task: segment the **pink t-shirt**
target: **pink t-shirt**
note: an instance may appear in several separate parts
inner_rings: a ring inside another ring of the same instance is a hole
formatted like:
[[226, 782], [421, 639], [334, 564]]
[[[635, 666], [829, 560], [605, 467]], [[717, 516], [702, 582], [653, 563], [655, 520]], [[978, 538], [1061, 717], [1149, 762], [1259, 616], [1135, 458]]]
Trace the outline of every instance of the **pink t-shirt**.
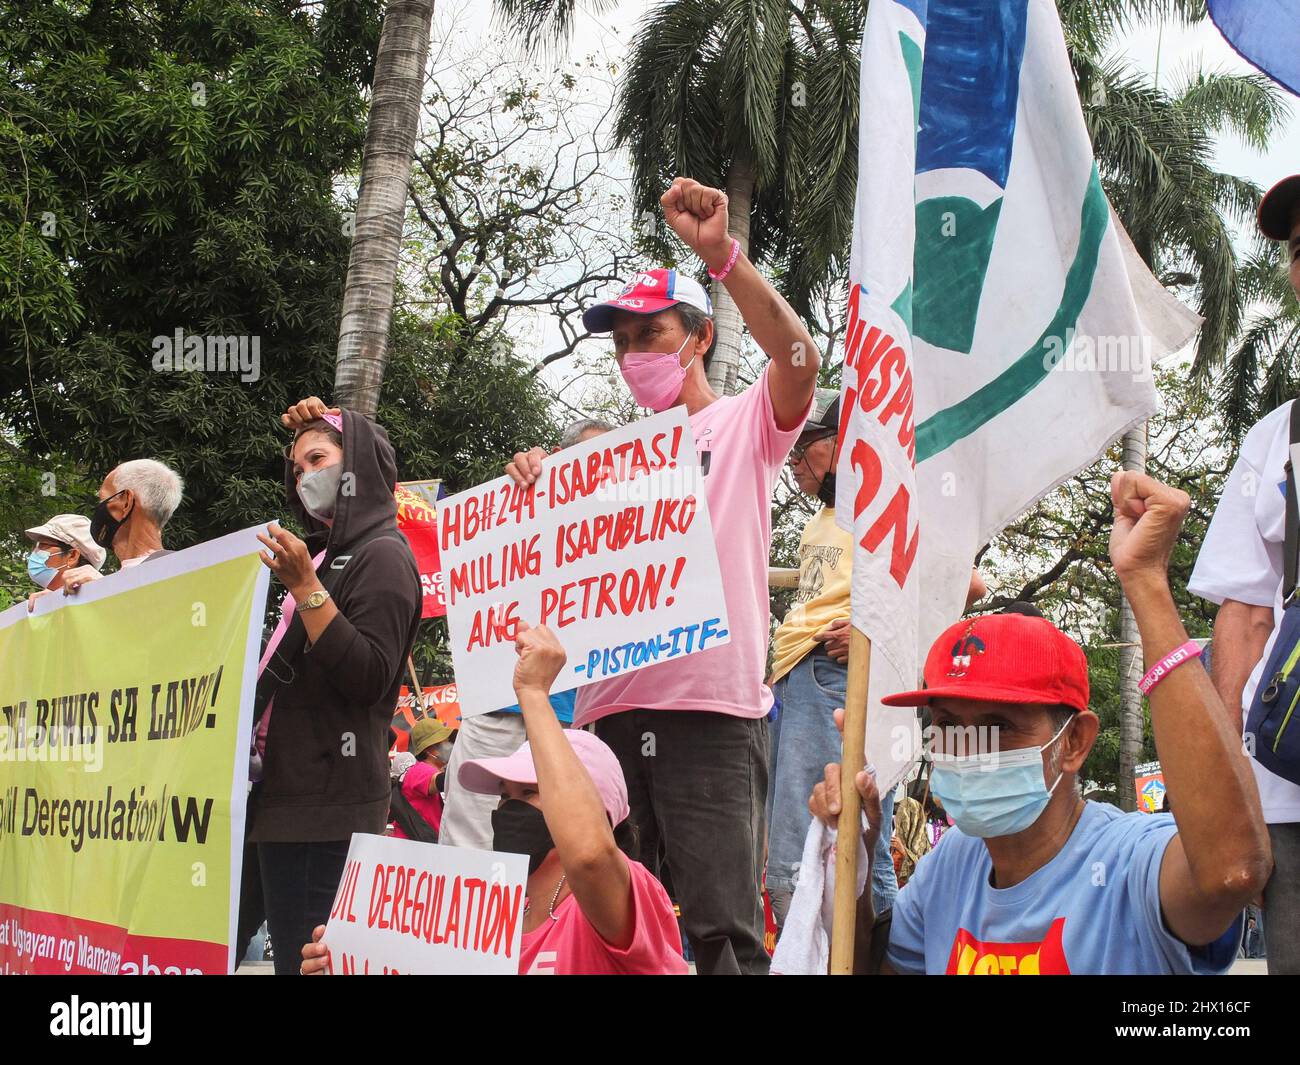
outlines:
[[[437, 771], [427, 762], [416, 762], [402, 777], [401, 790], [418, 814], [424, 818], [436, 831], [440, 831], [440, 824], [443, 808], [442, 798], [435, 788], [430, 795], [430, 783], [437, 775]], [[394, 823], [394, 836], [398, 838], [407, 838], [399, 824]]]
[[577, 690], [574, 725], [583, 726], [615, 712], [635, 708], [710, 711], [748, 718], [763, 718], [772, 706], [772, 694], [764, 682], [770, 626], [768, 579], [772, 496], [788, 453], [801, 431], [813, 401], [793, 429], [783, 431], [777, 428], [766, 370], [740, 395], [721, 398], [690, 418], [704, 477], [709, 513], [715, 537], [730, 630], [729, 643], [587, 685]]
[[574, 896], [569, 895], [556, 906], [555, 920], [546, 920], [536, 929], [522, 936], [519, 971], [521, 975], [685, 975], [688, 968], [681, 951], [681, 936], [671, 903], [663, 886], [643, 865], [625, 857], [631, 876], [635, 927], [632, 941], [626, 949], [618, 950], [603, 940], [582, 912]]

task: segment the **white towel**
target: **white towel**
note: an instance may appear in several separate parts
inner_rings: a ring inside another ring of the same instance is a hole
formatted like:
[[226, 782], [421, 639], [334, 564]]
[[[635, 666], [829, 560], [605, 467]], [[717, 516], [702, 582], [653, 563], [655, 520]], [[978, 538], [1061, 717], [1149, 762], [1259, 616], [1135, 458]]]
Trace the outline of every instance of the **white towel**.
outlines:
[[[831, 928], [835, 890], [835, 854], [836, 832], [813, 817], [806, 839], [794, 895], [771, 964], [771, 973], [778, 975], [826, 975], [829, 960]], [[856, 894], [859, 898], [866, 885], [869, 869], [869, 861], [865, 846], [859, 833]]]

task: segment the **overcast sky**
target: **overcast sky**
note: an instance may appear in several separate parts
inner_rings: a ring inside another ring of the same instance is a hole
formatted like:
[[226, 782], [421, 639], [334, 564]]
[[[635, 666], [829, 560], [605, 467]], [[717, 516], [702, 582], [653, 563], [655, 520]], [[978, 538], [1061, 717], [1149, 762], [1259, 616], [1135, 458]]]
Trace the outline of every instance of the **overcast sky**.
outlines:
[[[1136, 28], [1122, 40], [1118, 51], [1129, 56], [1137, 67], [1158, 75], [1160, 84], [1166, 86], [1189, 66], [1243, 73], [1254, 71], [1221, 36], [1209, 19], [1194, 27], [1167, 25], [1162, 30], [1150, 25]], [[1293, 111], [1285, 133], [1261, 154], [1232, 137], [1222, 139], [1218, 160], [1222, 169], [1249, 178], [1266, 187], [1282, 177], [1300, 170], [1300, 119]], [[613, 59], [621, 59], [638, 23], [655, 0], [626, 0], [599, 14], [591, 14], [591, 4], [579, 5], [584, 9], [578, 18], [571, 50], [573, 55], [604, 54]], [[485, 0], [467, 6], [467, 25], [483, 33], [491, 28], [491, 4]]]
[[[1129, 57], [1137, 68], [1156, 75], [1161, 86], [1168, 87], [1184, 72], [1197, 66], [1207, 70], [1246, 73], [1255, 69], [1240, 58], [1208, 19], [1196, 26], [1139, 26], [1119, 40], [1117, 51]], [[1281, 178], [1300, 169], [1300, 101], [1286, 94], [1292, 111], [1283, 131], [1263, 153], [1252, 148], [1233, 135], [1219, 138], [1215, 162], [1221, 170], [1250, 179], [1265, 189]], [[594, 15], [591, 3], [582, 3], [568, 55], [574, 59], [595, 54], [620, 63], [643, 15], [657, 0], [625, 0]], [[490, 34], [494, 27], [491, 0], [450, 0], [436, 9], [440, 18], [452, 17], [453, 9], [467, 47], [474, 47], [473, 39]], [[538, 323], [543, 334], [536, 339], [543, 351], [554, 342], [553, 331]], [[564, 374], [558, 365], [544, 376], [557, 386]]]

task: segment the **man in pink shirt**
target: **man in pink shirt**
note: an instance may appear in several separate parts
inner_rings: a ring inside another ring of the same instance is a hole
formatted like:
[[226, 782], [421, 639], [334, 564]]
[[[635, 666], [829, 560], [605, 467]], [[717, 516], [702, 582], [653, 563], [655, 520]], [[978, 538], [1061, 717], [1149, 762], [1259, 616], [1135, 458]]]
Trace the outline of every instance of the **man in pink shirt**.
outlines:
[[[689, 179], [677, 178], [661, 200], [667, 222], [727, 290], [751, 335], [771, 361], [753, 384], [739, 395], [718, 397], [706, 377], [715, 337], [710, 300], [698, 282], [674, 269], [643, 271], [615, 298], [587, 309], [583, 323], [591, 333], [610, 333], [621, 373], [638, 405], [661, 411], [683, 405], [690, 417], [717, 545], [731, 638], [726, 644], [579, 688], [574, 725], [596, 724], [596, 733], [616, 752], [627, 780], [631, 818], [640, 833], [642, 861], [670, 880], [700, 973], [766, 973], [760, 893], [768, 770], [767, 716], [773, 699], [764, 681], [770, 624], [767, 581], [771, 498], [785, 460], [810, 411], [819, 362], [812, 339], [794, 311], [748, 260], [728, 231], [727, 196]], [[516, 455], [506, 471], [520, 483], [531, 483], [541, 473], [545, 452], [537, 449]]]

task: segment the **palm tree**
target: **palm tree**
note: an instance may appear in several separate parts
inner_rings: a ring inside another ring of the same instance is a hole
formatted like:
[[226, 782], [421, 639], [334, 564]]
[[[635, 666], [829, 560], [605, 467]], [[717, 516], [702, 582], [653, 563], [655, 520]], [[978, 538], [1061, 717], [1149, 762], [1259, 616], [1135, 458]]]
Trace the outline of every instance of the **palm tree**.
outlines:
[[388, 0], [377, 52], [352, 245], [344, 292], [336, 361], [335, 402], [370, 416], [377, 410], [385, 363], [414, 146], [417, 137], [434, 0]]
[[[1239, 332], [1251, 285], [1242, 273], [1229, 224], [1250, 222], [1261, 192], [1249, 182], [1213, 169], [1213, 137], [1227, 130], [1262, 148], [1287, 112], [1270, 80], [1261, 75], [1238, 76], [1196, 71], [1183, 76], [1171, 91], [1162, 90], [1154, 79], [1130, 72], [1121, 61], [1103, 59], [1116, 33], [1135, 17], [1163, 16], [1195, 21], [1205, 15], [1202, 0], [1152, 0], [1125, 4], [1117, 0], [1057, 0], [1085, 115], [1107, 196], [1144, 262], [1165, 285], [1189, 291], [1204, 319], [1194, 359], [1194, 372], [1203, 378], [1224, 361], [1231, 338]], [[1131, 780], [1142, 742], [1143, 716], [1137, 681], [1140, 672], [1137, 627], [1127, 602], [1120, 596], [1121, 679], [1120, 780]], [[1124, 468], [1144, 470], [1147, 450], [1146, 427], [1140, 425], [1124, 435]], [[1121, 788], [1119, 799], [1125, 809], [1136, 808], [1132, 790]]]
[[[732, 233], [750, 258], [767, 266], [796, 310], [806, 314], [816, 292], [842, 271], [851, 234], [857, 166], [859, 52], [866, 0], [668, 0], [650, 10], [632, 44], [617, 104], [616, 142], [629, 150], [633, 164], [633, 201], [643, 217], [658, 217], [660, 194], [677, 173], [723, 188], [728, 195]], [[742, 322], [723, 285], [713, 284], [718, 341], [709, 374], [712, 385], [725, 395], [736, 391]]]
[[1295, 396], [1300, 387], [1300, 305], [1291, 286], [1285, 258], [1270, 241], [1269, 246], [1258, 249], [1240, 268], [1239, 277], [1245, 292], [1245, 303], [1252, 308], [1242, 330], [1238, 336], [1220, 381], [1219, 393], [1228, 438], [1237, 443], [1256, 420]]
[[1167, 91], [1111, 62], [1087, 69], [1080, 81], [1085, 114], [1109, 198], [1143, 260], [1167, 287], [1188, 290], [1205, 321], [1197, 343], [1193, 372], [1203, 376], [1222, 366], [1230, 343], [1240, 330], [1248, 292], [1239, 274], [1240, 260], [1233, 241], [1232, 224], [1251, 228], [1262, 190], [1250, 181], [1214, 169], [1214, 139], [1228, 131], [1257, 147], [1265, 146], [1288, 111], [1279, 94], [1266, 76], [1190, 72]]

